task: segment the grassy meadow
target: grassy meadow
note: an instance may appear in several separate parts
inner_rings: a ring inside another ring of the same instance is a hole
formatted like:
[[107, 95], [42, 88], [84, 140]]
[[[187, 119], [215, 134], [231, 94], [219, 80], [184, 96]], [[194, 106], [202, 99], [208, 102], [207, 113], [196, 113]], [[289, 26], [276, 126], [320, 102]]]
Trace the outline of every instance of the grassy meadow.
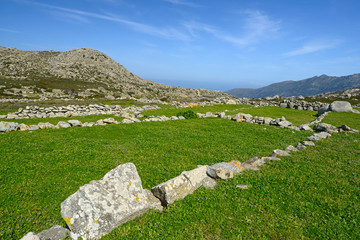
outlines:
[[[12, 132], [0, 135], [0, 226], [0, 239], [18, 239], [30, 231], [39, 232], [57, 224], [65, 226], [60, 214], [60, 204], [81, 186], [93, 180], [100, 179], [110, 170], [123, 163], [132, 162], [136, 165], [144, 187], [148, 189], [200, 164], [211, 164], [223, 161], [238, 160], [243, 162], [255, 156], [269, 156], [274, 148], [283, 149], [306, 139], [312, 132], [299, 132], [276, 127], [235, 122], [218, 118], [208, 118], [177, 121], [111, 125], [88, 128], [51, 129], [28, 132]], [[151, 211], [140, 217], [119, 227], [103, 239], [305, 239], [356, 239], [360, 237], [359, 191], [360, 161], [359, 134], [345, 134], [340, 133], [309, 148], [277, 162], [269, 163], [259, 172], [247, 172], [228, 181], [219, 181], [214, 190], [201, 189], [170, 206], [162, 213]], [[227, 110], [228, 114], [242, 112], [260, 116], [279, 117], [284, 116], [291, 122], [298, 124], [316, 119], [315, 112], [267, 107], [254, 108], [240, 105], [218, 105], [192, 108], [196, 112], [218, 112]], [[171, 116], [184, 109], [169, 108], [147, 111], [143, 115], [162, 115]], [[60, 119], [26, 119], [19, 121], [29, 124], [48, 121], [56, 124]], [[95, 121], [106, 116], [74, 117], [82, 121]], [[336, 118], [351, 127], [352, 120], [341, 116]], [[236, 184], [248, 184], [248, 191], [235, 188]]]

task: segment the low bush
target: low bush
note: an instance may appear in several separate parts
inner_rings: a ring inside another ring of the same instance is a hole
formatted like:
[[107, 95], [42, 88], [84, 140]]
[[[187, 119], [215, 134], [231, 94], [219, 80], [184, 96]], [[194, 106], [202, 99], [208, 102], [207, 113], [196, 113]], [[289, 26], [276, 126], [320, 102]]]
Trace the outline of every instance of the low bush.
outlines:
[[191, 110], [186, 111], [178, 112], [176, 115], [177, 117], [182, 116], [186, 118], [187, 119], [194, 119], [198, 118], [197, 114]]

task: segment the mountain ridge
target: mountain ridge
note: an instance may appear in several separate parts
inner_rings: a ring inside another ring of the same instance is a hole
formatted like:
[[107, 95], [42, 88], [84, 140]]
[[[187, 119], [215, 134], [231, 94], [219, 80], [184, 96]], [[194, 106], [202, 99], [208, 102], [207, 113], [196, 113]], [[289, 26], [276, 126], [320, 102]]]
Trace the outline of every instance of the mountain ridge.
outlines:
[[284, 97], [297, 96], [310, 96], [330, 92], [340, 91], [351, 88], [360, 87], [360, 73], [350, 75], [337, 77], [335, 76], [328, 76], [324, 74], [319, 76], [316, 76], [302, 80], [297, 81], [291, 80], [274, 83], [264, 87], [255, 89], [243, 88], [236, 88], [226, 91], [225, 92], [237, 97], [255, 98], [259, 98], [270, 97], [276, 95]]
[[32, 86], [35, 91], [51, 91], [56, 88], [67, 92], [71, 91], [73, 96], [92, 97], [96, 95], [119, 97], [125, 98], [130, 97], [152, 99], [163, 99], [167, 101], [176, 100], [194, 100], [198, 101], [223, 97], [230, 99], [235, 97], [223, 92], [203, 89], [191, 89], [169, 86], [151, 81], [145, 80], [130, 72], [122, 65], [114, 60], [104, 53], [94, 49], [85, 48], [73, 49], [64, 52], [56, 51], [25, 51], [13, 48], [0, 47], [0, 84], [6, 87], [0, 89], [0, 94], [8, 94], [12, 91], [5, 91], [5, 88]]

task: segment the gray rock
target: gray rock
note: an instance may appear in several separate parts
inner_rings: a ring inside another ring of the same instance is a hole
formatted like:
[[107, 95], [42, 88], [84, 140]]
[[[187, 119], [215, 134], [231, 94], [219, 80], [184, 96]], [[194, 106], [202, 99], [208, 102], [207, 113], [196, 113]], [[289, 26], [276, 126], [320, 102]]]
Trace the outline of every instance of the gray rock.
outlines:
[[177, 117], [180, 119], [178, 120], [185, 120], [185, 117], [181, 116]]
[[48, 229], [43, 231], [37, 234], [37, 235], [40, 239], [41, 240], [61, 240], [69, 236], [70, 232], [69, 230], [62, 227], [58, 225], [56, 225]]
[[147, 199], [148, 203], [149, 201], [150, 209], [158, 210], [159, 211], [163, 211], [163, 207], [160, 200], [154, 196], [152, 192], [150, 190], [146, 189], [144, 189], [145, 194], [146, 194]]
[[140, 119], [134, 118], [129, 119], [133, 122], [142, 122], [139, 120]]
[[288, 121], [284, 120], [286, 121], [282, 121], [277, 124], [281, 127], [287, 128], [286, 127], [292, 126], [292, 123]]
[[40, 240], [40, 239], [34, 232], [30, 232], [28, 233], [19, 240]]
[[72, 237], [81, 237], [87, 239], [98, 239], [102, 236], [110, 232], [119, 225], [128, 221], [146, 212], [150, 207], [148, 201], [146, 201], [146, 194], [143, 190], [140, 178], [134, 164], [130, 163], [119, 165], [119, 166], [109, 172], [101, 179], [97, 181], [93, 181], [83, 186], [75, 193], [66, 199], [61, 205], [61, 214], [70, 229], [72, 233]]
[[57, 125], [58, 126], [61, 128], [68, 128], [72, 126], [68, 123], [63, 121], [59, 121]]
[[81, 127], [82, 126], [82, 122], [78, 120], [68, 120], [68, 123], [73, 127]]
[[37, 130], [39, 129], [38, 125], [30, 125], [29, 128], [30, 131]]
[[19, 131], [24, 131], [29, 130], [30, 127], [28, 125], [21, 123], [19, 126]]
[[248, 189], [248, 185], [241, 184], [237, 184], [236, 187], [237, 188], [244, 189]]
[[334, 102], [330, 104], [330, 110], [334, 112], [352, 112], [352, 107], [350, 103], [346, 101], [334, 101]]
[[0, 115], [0, 119], [6, 119], [7, 115]]
[[171, 120], [177, 120], [180, 119], [176, 116], [173, 116], [172, 115]]
[[317, 141], [327, 138], [331, 136], [332, 135], [326, 132], [320, 132], [306, 138], [310, 141]]
[[296, 148], [300, 150], [305, 149], [306, 149], [306, 146], [301, 143], [298, 143], [296, 147]]
[[101, 119], [97, 121], [96, 124], [96, 125], [101, 126], [106, 125], [103, 121], [102, 119]]
[[260, 159], [257, 157], [255, 157], [243, 163], [244, 170], [255, 170], [255, 171], [259, 170], [259, 166], [260, 167], [265, 163], [265, 159]]
[[282, 159], [275, 157], [274, 157], [262, 157], [261, 159], [265, 161], [277, 161]]
[[218, 179], [218, 178], [223, 179], [233, 178], [233, 176], [241, 173], [244, 169], [241, 163], [242, 162], [237, 161], [233, 160], [235, 161], [217, 163], [211, 166], [208, 166], [206, 173], [207, 171], [207, 173], [211, 178]]
[[330, 124], [324, 123], [321, 123], [314, 125], [313, 130], [316, 131], [322, 132], [323, 131], [330, 133], [336, 133], [338, 132], [338, 128]]
[[311, 131], [312, 130], [310, 126], [306, 124], [303, 124], [299, 126], [299, 129], [305, 131]]
[[152, 193], [161, 201], [163, 206], [174, 203], [177, 200], [182, 199], [188, 195], [193, 193], [195, 190], [201, 186], [207, 185], [209, 178], [206, 173], [207, 166], [202, 166], [192, 170], [184, 172], [180, 175], [156, 186], [151, 189]]
[[286, 151], [278, 149], [275, 149], [272, 154], [271, 157], [277, 157], [286, 156], [290, 156], [290, 154]]
[[280, 103], [279, 107], [286, 108], [288, 107], [288, 103]]
[[285, 150], [285, 151], [290, 152], [294, 151], [294, 152], [298, 151], [298, 149], [291, 145], [289, 145]]
[[39, 129], [43, 129], [42, 130], [46, 129], [46, 127], [45, 123], [42, 122], [38, 123], [38, 125]]
[[117, 124], [118, 122], [113, 118], [106, 118], [108, 119], [104, 119], [103, 122], [107, 124]]
[[301, 144], [305, 146], [315, 146], [315, 143], [312, 141], [302, 141]]
[[128, 124], [133, 123], [135, 123], [131, 120], [126, 118], [124, 119], [120, 122]]
[[318, 116], [320, 116], [326, 112], [330, 111], [330, 105], [329, 104], [325, 104], [325, 105], [319, 108], [318, 111]]

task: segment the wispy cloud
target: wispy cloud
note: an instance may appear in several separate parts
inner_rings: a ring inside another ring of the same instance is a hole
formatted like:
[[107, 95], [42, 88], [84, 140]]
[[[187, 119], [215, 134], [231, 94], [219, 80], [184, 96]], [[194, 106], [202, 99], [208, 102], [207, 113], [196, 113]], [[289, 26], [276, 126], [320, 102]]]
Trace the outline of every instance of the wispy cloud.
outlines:
[[121, 18], [113, 14], [102, 14], [84, 11], [79, 10], [75, 9], [60, 7], [53, 5], [46, 4], [42, 3], [25, 1], [31, 4], [40, 6], [45, 8], [59, 11], [63, 13], [69, 13], [61, 15], [64, 17], [69, 17], [73, 19], [77, 18], [82, 21], [86, 21], [86, 17], [89, 18], [93, 18], [105, 20], [122, 24], [127, 26], [131, 28], [136, 31], [145, 33], [151, 35], [160, 37], [168, 39], [175, 39], [179, 40], [188, 41], [192, 38], [185, 32], [183, 32], [173, 27], [161, 28], [156, 27], [146, 24]]
[[323, 42], [313, 42], [305, 44], [301, 47], [292, 51], [287, 52], [282, 55], [288, 57], [289, 57], [301, 55], [308, 54], [320, 51], [337, 47], [340, 43], [340, 41], [325, 41]]
[[191, 7], [198, 7], [200, 6], [194, 3], [182, 0], [165, 0], [163, 1], [171, 3], [173, 4], [186, 6]]
[[247, 10], [241, 14], [245, 15], [244, 24], [239, 27], [242, 32], [239, 36], [232, 35], [224, 32], [213, 26], [208, 25], [194, 22], [190, 22], [183, 24], [193, 36], [197, 36], [196, 31], [197, 30], [203, 31], [211, 34], [215, 37], [234, 44], [240, 46], [246, 46], [251, 45], [257, 43], [266, 39], [277, 37], [279, 33], [280, 29], [280, 22], [270, 19], [270, 17], [264, 14], [259, 11], [253, 11]]
[[20, 32], [15, 30], [4, 28], [0, 28], [0, 31], [12, 33], [16, 33], [17, 34], [22, 32]]

